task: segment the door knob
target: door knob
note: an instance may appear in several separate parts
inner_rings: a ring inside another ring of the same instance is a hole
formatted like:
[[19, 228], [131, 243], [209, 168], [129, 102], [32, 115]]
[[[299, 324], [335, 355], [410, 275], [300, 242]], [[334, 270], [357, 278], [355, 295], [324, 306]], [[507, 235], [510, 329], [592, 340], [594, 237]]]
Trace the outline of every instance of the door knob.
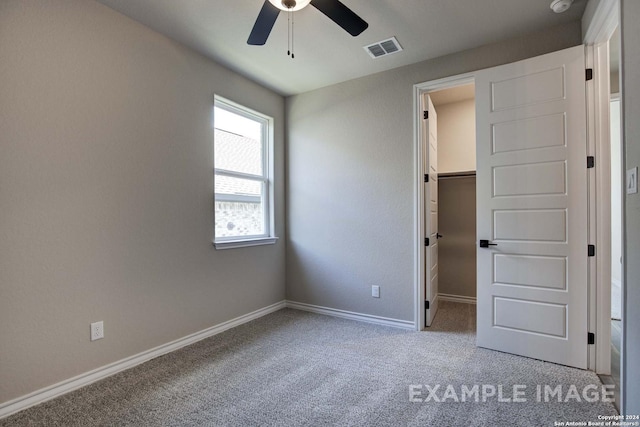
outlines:
[[437, 240], [438, 239], [439, 239], [443, 237], [444, 236], [438, 233], [436, 235]]
[[490, 246], [497, 246], [497, 244], [493, 243], [491, 243], [487, 240], [480, 240], [479, 245], [482, 248], [487, 248]]

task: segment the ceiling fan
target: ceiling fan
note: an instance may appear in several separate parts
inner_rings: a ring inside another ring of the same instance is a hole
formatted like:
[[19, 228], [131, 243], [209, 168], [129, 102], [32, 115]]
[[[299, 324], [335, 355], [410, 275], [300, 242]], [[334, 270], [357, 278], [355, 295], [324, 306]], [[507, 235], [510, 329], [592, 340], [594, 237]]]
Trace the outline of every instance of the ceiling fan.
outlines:
[[368, 23], [361, 18], [350, 9], [338, 0], [265, 0], [261, 10], [255, 23], [247, 42], [250, 45], [264, 45], [266, 42], [278, 16], [280, 11], [293, 12], [300, 10], [310, 4], [320, 11], [354, 37], [358, 35], [368, 28]]

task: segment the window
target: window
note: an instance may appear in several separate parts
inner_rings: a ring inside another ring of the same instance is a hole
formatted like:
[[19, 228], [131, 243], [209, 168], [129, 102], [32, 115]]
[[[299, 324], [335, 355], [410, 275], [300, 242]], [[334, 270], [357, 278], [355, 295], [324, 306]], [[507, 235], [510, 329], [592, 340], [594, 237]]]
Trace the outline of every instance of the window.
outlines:
[[216, 96], [214, 107], [214, 179], [215, 197], [214, 204], [215, 236], [214, 243], [217, 249], [221, 249], [275, 243], [273, 220], [272, 139], [273, 119], [222, 98]]

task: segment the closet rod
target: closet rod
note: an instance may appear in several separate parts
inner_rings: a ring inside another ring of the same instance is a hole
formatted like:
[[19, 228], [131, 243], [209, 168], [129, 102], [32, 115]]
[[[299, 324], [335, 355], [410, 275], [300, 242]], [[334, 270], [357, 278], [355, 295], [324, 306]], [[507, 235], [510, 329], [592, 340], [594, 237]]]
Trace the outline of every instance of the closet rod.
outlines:
[[468, 171], [470, 172], [449, 173], [438, 174], [438, 179], [458, 178], [475, 177], [477, 172], [473, 171]]

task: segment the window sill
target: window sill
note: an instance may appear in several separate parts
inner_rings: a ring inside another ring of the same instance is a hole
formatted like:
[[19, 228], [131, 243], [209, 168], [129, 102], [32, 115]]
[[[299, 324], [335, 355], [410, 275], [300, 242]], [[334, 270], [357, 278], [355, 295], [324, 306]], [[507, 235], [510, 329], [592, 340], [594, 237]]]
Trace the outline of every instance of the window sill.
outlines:
[[279, 237], [267, 237], [265, 238], [260, 238], [244, 240], [232, 240], [213, 242], [216, 250], [231, 249], [246, 247], [267, 245], [271, 245], [276, 243]]

